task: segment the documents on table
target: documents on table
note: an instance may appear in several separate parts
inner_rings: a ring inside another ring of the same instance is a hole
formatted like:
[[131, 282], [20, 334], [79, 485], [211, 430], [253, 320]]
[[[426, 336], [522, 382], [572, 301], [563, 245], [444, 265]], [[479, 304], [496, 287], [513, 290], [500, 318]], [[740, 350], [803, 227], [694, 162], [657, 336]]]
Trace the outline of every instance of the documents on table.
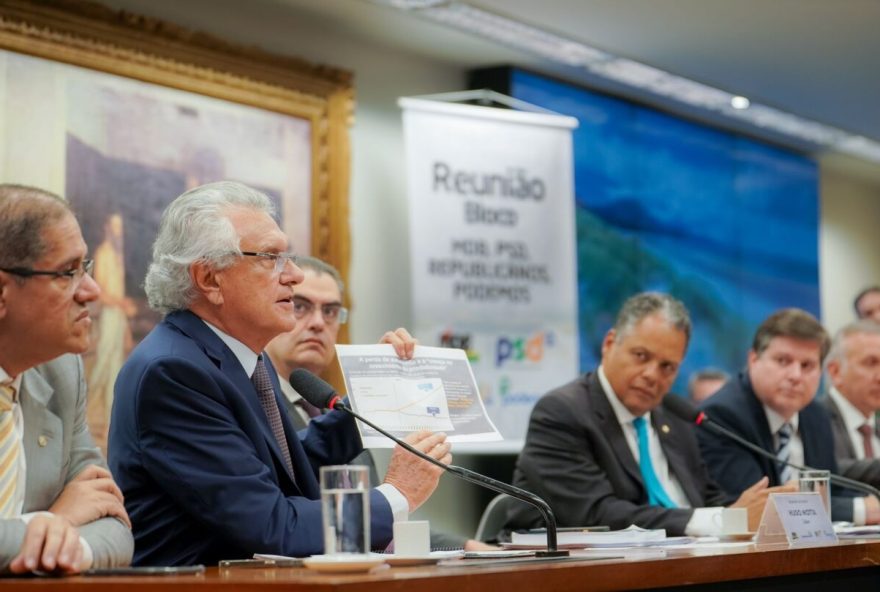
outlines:
[[[694, 541], [693, 537], [667, 537], [665, 529], [658, 529], [648, 530], [632, 525], [626, 529], [614, 531], [578, 531], [567, 529], [557, 533], [557, 543], [560, 548], [613, 547], [644, 546], [683, 544]], [[546, 532], [512, 532], [510, 543], [504, 544], [505, 548], [542, 548], [546, 546], [547, 542]]]
[[[464, 351], [459, 349], [416, 346], [413, 360], [401, 360], [389, 344], [374, 345], [336, 345], [337, 355], [343, 374], [350, 404], [355, 411], [396, 436], [403, 437], [412, 431], [425, 430], [447, 433], [449, 442], [477, 442], [498, 441], [503, 439], [487, 414], [478, 390], [473, 373]], [[357, 423], [366, 448], [388, 448], [394, 446], [392, 442], [368, 426]]]

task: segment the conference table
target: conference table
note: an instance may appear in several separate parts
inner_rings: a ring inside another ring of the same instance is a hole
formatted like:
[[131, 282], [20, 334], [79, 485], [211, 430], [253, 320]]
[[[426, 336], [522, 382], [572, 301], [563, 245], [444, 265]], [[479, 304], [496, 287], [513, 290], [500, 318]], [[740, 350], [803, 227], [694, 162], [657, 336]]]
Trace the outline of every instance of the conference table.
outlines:
[[208, 568], [204, 574], [183, 576], [76, 576], [60, 578], [0, 578], [0, 589], [4, 592], [37, 592], [122, 591], [126, 592], [231, 591], [273, 592], [282, 590], [324, 592], [467, 592], [584, 591], [667, 589], [704, 590], [828, 590], [836, 586], [849, 586], [849, 592], [880, 589], [880, 541], [842, 541], [833, 545], [790, 549], [787, 545], [704, 546], [670, 549], [655, 548], [626, 551], [576, 552], [573, 558], [558, 562], [526, 560], [516, 562], [448, 560], [437, 565], [405, 567], [382, 566], [368, 573], [347, 575], [318, 573], [305, 568], [275, 567], [245, 568]]

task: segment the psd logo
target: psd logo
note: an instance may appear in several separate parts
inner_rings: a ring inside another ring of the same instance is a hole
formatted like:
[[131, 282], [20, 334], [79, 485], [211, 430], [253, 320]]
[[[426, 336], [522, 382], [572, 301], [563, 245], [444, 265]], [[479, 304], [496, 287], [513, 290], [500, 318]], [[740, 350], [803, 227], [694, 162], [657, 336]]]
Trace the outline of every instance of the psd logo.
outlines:
[[528, 362], [537, 363], [543, 359], [545, 348], [554, 346], [554, 339], [553, 332], [538, 332], [527, 338], [523, 337], [517, 338], [499, 337], [496, 346], [496, 367], [500, 367], [509, 362]]

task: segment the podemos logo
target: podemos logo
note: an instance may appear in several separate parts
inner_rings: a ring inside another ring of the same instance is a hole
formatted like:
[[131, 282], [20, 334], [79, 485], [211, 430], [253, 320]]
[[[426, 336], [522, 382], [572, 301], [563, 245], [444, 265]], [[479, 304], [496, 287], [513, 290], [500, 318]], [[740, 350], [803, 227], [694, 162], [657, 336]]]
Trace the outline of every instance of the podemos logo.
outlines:
[[549, 331], [540, 331], [529, 337], [512, 338], [504, 336], [498, 338], [495, 350], [496, 367], [501, 367], [508, 363], [521, 363], [525, 362], [538, 363], [543, 359], [545, 348], [554, 346], [554, 334]]

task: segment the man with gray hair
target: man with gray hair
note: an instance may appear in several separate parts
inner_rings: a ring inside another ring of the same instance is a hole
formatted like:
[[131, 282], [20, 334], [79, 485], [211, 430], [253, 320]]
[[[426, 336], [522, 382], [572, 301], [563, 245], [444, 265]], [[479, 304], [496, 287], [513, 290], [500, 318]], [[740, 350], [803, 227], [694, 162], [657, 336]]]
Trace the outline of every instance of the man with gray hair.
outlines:
[[[745, 370], [704, 403], [702, 408], [711, 419], [774, 455], [777, 462], [759, 455], [730, 440], [704, 430], [698, 432], [701, 450], [713, 476], [728, 491], [734, 493], [744, 490], [755, 478], [769, 477], [770, 486], [782, 485], [798, 478], [798, 472], [786, 463], [837, 472], [830, 421], [826, 412], [814, 399], [821, 377], [821, 366], [830, 346], [830, 338], [815, 316], [801, 309], [789, 308], [777, 311], [764, 320], [756, 331]], [[874, 524], [880, 520], [880, 506], [875, 498], [853, 498], [850, 493], [832, 491], [832, 519]]]
[[[288, 239], [273, 219], [273, 206], [265, 195], [240, 183], [220, 182], [198, 187], [181, 195], [164, 212], [145, 283], [149, 304], [166, 316], [133, 352], [118, 376], [109, 439], [109, 463], [124, 492], [135, 535], [135, 565], [215, 564], [222, 559], [250, 558], [254, 552], [296, 556], [318, 554], [324, 550], [317, 470], [321, 465], [344, 464], [363, 449], [352, 417], [335, 411], [311, 422], [308, 430], [298, 435], [284, 411], [277, 374], [263, 351], [272, 338], [295, 327], [295, 288], [304, 278], [289, 249]], [[384, 483], [370, 493], [371, 541], [383, 548], [391, 541], [392, 520], [403, 519], [425, 501], [436, 487], [442, 470], [397, 448], [393, 453]], [[444, 434], [421, 432], [406, 438], [412, 445], [447, 464], [451, 458]], [[403, 357], [411, 357], [415, 343], [406, 331], [399, 329], [382, 337]]]
[[880, 324], [870, 320], [863, 320], [846, 325], [835, 336], [824, 366], [830, 383], [827, 397], [822, 402], [831, 417], [835, 454], [840, 469], [845, 476], [880, 487], [880, 441], [876, 417], [876, 413], [880, 408]]
[[86, 422], [86, 392], [81, 354], [88, 349], [90, 338], [89, 304], [99, 298], [100, 289], [90, 274], [92, 266], [80, 228], [66, 201], [44, 190], [5, 183], [0, 186], [0, 572], [24, 573], [33, 571], [75, 573], [84, 569], [128, 565], [132, 551], [132, 538], [121, 494], [89, 434]]
[[[691, 331], [689, 315], [682, 302], [662, 293], [641, 293], [626, 301], [603, 341], [600, 368], [548, 393], [538, 401], [531, 416], [525, 444], [516, 466], [513, 483], [544, 498], [553, 509], [560, 526], [606, 525], [617, 530], [633, 524], [645, 528], [665, 528], [670, 535], [708, 535], [720, 532], [720, 508], [733, 500], [711, 479], [701, 457], [691, 425], [664, 410], [663, 402], [684, 358]], [[750, 523], [757, 523], [768, 492], [765, 479], [760, 479], [732, 505], [748, 509]], [[541, 526], [540, 516], [523, 504], [516, 504], [509, 510], [507, 528], [516, 529]]]

